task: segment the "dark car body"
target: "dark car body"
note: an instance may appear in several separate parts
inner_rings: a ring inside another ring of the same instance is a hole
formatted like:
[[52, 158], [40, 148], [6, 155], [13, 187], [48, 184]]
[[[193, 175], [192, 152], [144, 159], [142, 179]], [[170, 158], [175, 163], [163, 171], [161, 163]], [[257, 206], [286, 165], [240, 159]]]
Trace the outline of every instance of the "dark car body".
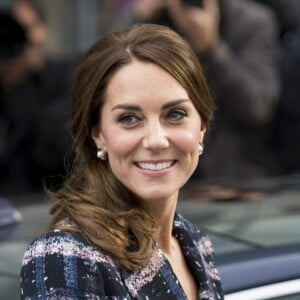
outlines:
[[262, 181], [238, 188], [218, 186], [210, 187], [209, 194], [205, 188], [203, 193], [203, 187], [191, 185], [183, 197], [190, 201], [182, 204], [182, 211], [186, 216], [205, 230], [210, 237], [214, 246], [218, 268], [222, 279], [222, 285], [228, 300], [292, 299], [300, 299], [300, 176], [295, 175], [288, 177]]

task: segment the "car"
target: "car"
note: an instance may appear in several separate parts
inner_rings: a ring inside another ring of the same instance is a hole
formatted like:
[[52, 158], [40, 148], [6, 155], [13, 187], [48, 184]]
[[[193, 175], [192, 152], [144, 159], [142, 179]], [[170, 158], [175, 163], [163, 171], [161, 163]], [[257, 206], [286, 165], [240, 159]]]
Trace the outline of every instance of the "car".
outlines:
[[[291, 300], [300, 299], [300, 175], [267, 180], [235, 187], [231, 185], [217, 184], [201, 184], [193, 182], [185, 187], [180, 195], [178, 206], [178, 212], [194, 223], [200, 226], [209, 235], [215, 250], [216, 262], [221, 278], [226, 300]], [[49, 210], [52, 203], [44, 195], [38, 194], [8, 197], [14, 221], [6, 234], [0, 241], [0, 299], [7, 299], [12, 300], [20, 298], [19, 283], [19, 273], [23, 255], [30, 241], [45, 230], [50, 219]]]
[[48, 212], [51, 204], [49, 200], [42, 195], [38, 194], [31, 194], [29, 195], [23, 195], [11, 196], [0, 199], [0, 211], [2, 203], [2, 211], [1, 215], [6, 222], [0, 224], [0, 299], [7, 300], [15, 300], [20, 299], [20, 271], [23, 255], [31, 240], [45, 229], [49, 220], [49, 214]]
[[179, 204], [179, 208], [186, 217], [203, 228], [209, 236], [215, 248], [216, 261], [221, 278], [226, 300], [250, 300], [281, 299], [289, 300], [300, 299], [300, 176], [296, 175], [258, 182], [237, 188], [230, 186], [215, 185], [204, 188], [198, 185], [190, 186]]

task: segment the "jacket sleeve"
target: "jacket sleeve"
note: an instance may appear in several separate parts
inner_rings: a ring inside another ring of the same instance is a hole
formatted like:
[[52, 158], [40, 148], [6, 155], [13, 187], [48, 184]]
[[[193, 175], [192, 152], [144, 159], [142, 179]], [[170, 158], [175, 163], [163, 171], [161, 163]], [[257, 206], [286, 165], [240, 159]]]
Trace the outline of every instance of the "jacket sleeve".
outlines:
[[44, 234], [33, 242], [25, 253], [22, 264], [21, 273], [21, 299], [89, 299], [98, 296], [105, 296], [103, 278], [102, 280], [101, 272], [97, 269], [97, 265], [92, 258], [92, 252], [81, 240], [80, 235], [61, 231], [55, 231]]

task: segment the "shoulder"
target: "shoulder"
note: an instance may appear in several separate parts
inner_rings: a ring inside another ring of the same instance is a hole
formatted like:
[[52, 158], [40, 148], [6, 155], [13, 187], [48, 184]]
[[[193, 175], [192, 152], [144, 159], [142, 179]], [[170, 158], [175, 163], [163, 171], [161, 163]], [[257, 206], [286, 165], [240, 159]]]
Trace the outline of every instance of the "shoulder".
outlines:
[[88, 299], [106, 295], [108, 285], [120, 289], [120, 286], [114, 278], [119, 278], [118, 268], [110, 257], [89, 244], [87, 240], [79, 233], [65, 231], [55, 230], [46, 233], [40, 236], [31, 243], [24, 255], [20, 274], [21, 278], [21, 291], [22, 299], [58, 299]]
[[115, 265], [113, 261], [110, 257], [94, 247], [79, 233], [75, 232], [58, 230], [54, 230], [43, 234], [34, 240], [29, 246], [23, 257], [23, 266], [29, 263], [30, 261], [35, 260], [40, 257], [44, 259], [49, 259], [54, 257], [62, 259], [65, 257], [70, 257], [83, 260], [91, 260], [91, 261], [107, 263], [111, 265]]
[[[192, 256], [193, 263], [198, 260], [203, 267], [208, 277], [213, 283], [219, 293], [222, 294], [222, 290], [220, 281], [220, 277], [217, 269], [215, 265], [215, 259], [214, 250], [211, 242], [209, 238], [203, 230], [189, 221], [179, 214], [175, 214], [174, 227], [178, 227], [179, 231], [184, 235], [183, 240], [185, 244], [183, 248], [187, 248], [186, 256], [188, 257]], [[188, 247], [191, 245], [190, 241], [192, 241], [193, 247]]]
[[50, 231], [45, 233], [41, 235], [31, 242], [25, 254], [24, 259], [26, 261], [39, 256], [45, 256], [49, 254], [53, 255], [54, 254], [62, 254], [60, 255], [74, 254], [78, 253], [78, 250], [88, 246], [87, 243], [80, 234], [71, 232], [58, 230], [53, 230], [55, 231]]
[[203, 236], [205, 235], [204, 231], [199, 227], [194, 224], [180, 214], [178, 213], [176, 213], [174, 220], [174, 225], [175, 229], [177, 227], [187, 230], [191, 233], [196, 235]]
[[176, 214], [174, 222], [174, 227], [178, 227], [182, 229], [188, 233], [191, 237], [193, 241], [196, 245], [198, 249], [204, 256], [204, 257], [208, 257], [214, 254], [214, 250], [211, 242], [209, 238], [203, 229], [195, 225], [181, 215], [180, 214]]

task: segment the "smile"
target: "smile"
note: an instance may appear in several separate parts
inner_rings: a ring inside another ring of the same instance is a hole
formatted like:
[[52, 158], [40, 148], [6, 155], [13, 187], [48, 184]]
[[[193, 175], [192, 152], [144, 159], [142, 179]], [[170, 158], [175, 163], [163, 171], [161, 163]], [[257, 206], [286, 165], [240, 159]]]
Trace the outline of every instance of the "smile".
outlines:
[[158, 171], [163, 170], [169, 168], [173, 165], [174, 165], [175, 161], [166, 161], [168, 162], [151, 163], [144, 163], [140, 162], [135, 164], [140, 168], [144, 170]]

